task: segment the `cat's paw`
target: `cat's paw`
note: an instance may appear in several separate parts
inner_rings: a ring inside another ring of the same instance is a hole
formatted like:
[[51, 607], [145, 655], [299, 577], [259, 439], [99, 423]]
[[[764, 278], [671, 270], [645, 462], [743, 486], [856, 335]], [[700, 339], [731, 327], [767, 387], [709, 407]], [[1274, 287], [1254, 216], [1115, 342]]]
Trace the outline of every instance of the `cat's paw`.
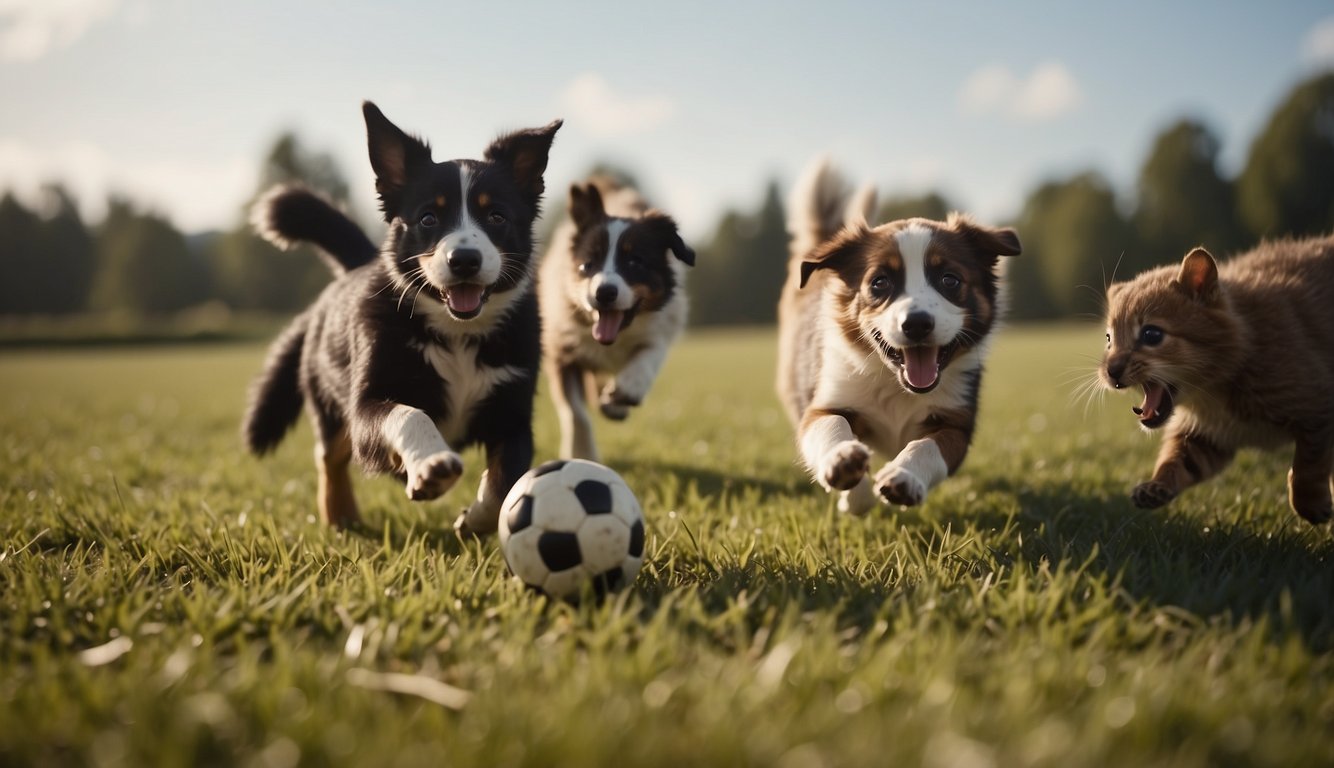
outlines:
[[838, 444], [824, 455], [819, 468], [818, 477], [821, 483], [830, 489], [844, 491], [853, 488], [869, 471], [870, 451], [864, 444], [855, 440], [849, 440]]
[[1143, 509], [1152, 509], [1162, 507], [1174, 499], [1177, 494], [1167, 485], [1159, 482], [1150, 480], [1135, 487], [1130, 495], [1136, 507]]
[[926, 497], [928, 489], [926, 482], [905, 468], [892, 463], [887, 465], [876, 475], [875, 482], [876, 491], [887, 503], [905, 506], [914, 506], [921, 503]]
[[408, 470], [405, 490], [408, 497], [414, 501], [435, 499], [446, 493], [455, 483], [464, 471], [461, 456], [451, 451], [443, 451], [426, 457], [410, 466]]

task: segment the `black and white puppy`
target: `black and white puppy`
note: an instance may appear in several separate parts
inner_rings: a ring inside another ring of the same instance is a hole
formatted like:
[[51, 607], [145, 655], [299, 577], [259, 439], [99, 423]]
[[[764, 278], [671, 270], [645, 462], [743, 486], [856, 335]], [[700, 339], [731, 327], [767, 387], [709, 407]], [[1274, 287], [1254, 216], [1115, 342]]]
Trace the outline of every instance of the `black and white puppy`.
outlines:
[[531, 416], [540, 359], [540, 324], [534, 284], [532, 227], [539, 212], [550, 145], [561, 122], [502, 136], [488, 147], [482, 160], [433, 161], [428, 144], [401, 131], [370, 102], [363, 104], [371, 161], [387, 233], [379, 251], [345, 215], [305, 189], [279, 186], [256, 205], [253, 218], [260, 233], [282, 247], [309, 240], [328, 253], [337, 278], [309, 309], [295, 319], [271, 347], [265, 369], [252, 386], [243, 432], [249, 448], [258, 455], [272, 450], [297, 420], [304, 401], [315, 427], [320, 511], [328, 523], [346, 527], [360, 520], [347, 469], [354, 458], [368, 473], [391, 473], [403, 481], [412, 500], [436, 499], [452, 487], [464, 469], [458, 450], [473, 443], [484, 446], [487, 465], [476, 499], [454, 524], [463, 533], [482, 534], [495, 531], [500, 503], [516, 479], [530, 467], [533, 455]]
[[[1020, 254], [1020, 242], [1013, 229], [984, 227], [957, 213], [943, 222], [914, 218], [869, 227], [870, 197], [849, 200], [846, 186], [832, 167], [815, 164], [794, 197], [788, 223], [794, 237], [779, 313], [778, 392], [796, 429], [800, 455], [816, 481], [829, 490], [841, 492], [840, 509], [855, 514], [865, 514], [878, 500], [907, 506], [923, 502], [929, 490], [957, 470], [967, 454], [975, 424], [983, 366], [1004, 301], [999, 257]], [[871, 452], [881, 454], [888, 462], [871, 476]]]
[[695, 253], [683, 243], [673, 218], [649, 208], [638, 191], [600, 176], [570, 187], [569, 218], [557, 230], [541, 268], [539, 291], [543, 322], [544, 363], [561, 427], [561, 457], [599, 460], [585, 398], [595, 396], [605, 417], [621, 421], [644, 399], [661, 369], [669, 347], [685, 327], [688, 306], [684, 289], [685, 267], [694, 265]]

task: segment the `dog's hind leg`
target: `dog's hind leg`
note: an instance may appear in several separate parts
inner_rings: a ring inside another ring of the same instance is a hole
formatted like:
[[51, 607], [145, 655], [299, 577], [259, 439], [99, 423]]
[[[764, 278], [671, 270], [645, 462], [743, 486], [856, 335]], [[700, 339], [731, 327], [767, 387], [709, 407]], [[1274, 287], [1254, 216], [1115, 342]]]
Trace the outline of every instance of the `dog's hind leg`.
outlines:
[[488, 463], [487, 469], [483, 471], [476, 499], [460, 516], [455, 523], [455, 528], [461, 535], [480, 536], [495, 532], [502, 504], [517, 479], [527, 471], [531, 465], [533, 456], [533, 443], [531, 433], [511, 437], [502, 442], [488, 444], [486, 448]]
[[326, 522], [336, 527], [346, 528], [360, 523], [360, 517], [351, 482], [349, 467], [352, 456], [352, 447], [346, 428], [340, 428], [331, 435], [317, 435], [315, 457], [319, 477], [318, 500], [320, 512]]
[[583, 370], [577, 365], [549, 366], [549, 380], [556, 409], [561, 433], [560, 457], [567, 459], [582, 459], [598, 461], [599, 457], [593, 434], [593, 428], [587, 406], [587, 400]]

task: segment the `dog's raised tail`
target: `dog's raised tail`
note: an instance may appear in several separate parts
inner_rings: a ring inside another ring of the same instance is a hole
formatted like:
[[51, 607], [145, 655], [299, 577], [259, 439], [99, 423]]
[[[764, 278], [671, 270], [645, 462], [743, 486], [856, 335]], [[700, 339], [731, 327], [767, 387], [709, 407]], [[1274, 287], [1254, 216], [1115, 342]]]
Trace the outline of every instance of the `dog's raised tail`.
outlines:
[[818, 245], [828, 239], [843, 227], [849, 215], [849, 203], [852, 193], [848, 183], [825, 155], [817, 158], [808, 166], [795, 186], [788, 207], [788, 231], [792, 235], [791, 252], [793, 258], [802, 258]]
[[262, 456], [275, 448], [300, 417], [303, 399], [299, 383], [301, 357], [307, 326], [307, 315], [301, 315], [294, 320], [270, 346], [262, 373], [252, 383], [242, 427], [243, 438], [249, 450], [257, 456]]
[[283, 250], [288, 250], [305, 241], [317, 246], [323, 259], [336, 276], [372, 261], [377, 256], [377, 248], [354, 221], [319, 194], [301, 185], [279, 184], [266, 192], [252, 205], [250, 220], [257, 234]]

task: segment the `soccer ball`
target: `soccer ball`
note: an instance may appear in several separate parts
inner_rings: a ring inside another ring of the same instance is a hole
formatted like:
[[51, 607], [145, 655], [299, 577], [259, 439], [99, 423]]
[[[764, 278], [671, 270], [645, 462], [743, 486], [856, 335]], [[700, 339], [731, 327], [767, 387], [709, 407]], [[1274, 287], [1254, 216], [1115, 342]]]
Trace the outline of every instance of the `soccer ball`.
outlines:
[[642, 564], [645, 536], [643, 514], [636, 498], [619, 475], [606, 466], [584, 460], [549, 461], [533, 469], [518, 479], [502, 504], [499, 523], [500, 545], [509, 568], [524, 584], [557, 598], [576, 597], [589, 581], [599, 596], [632, 582]]

